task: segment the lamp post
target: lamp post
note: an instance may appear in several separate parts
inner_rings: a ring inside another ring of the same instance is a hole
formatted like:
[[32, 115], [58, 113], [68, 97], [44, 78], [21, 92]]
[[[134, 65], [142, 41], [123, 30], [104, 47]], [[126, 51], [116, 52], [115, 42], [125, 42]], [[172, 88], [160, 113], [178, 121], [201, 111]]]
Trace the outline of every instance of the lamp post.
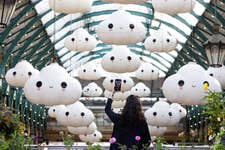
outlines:
[[213, 67], [220, 67], [224, 64], [225, 56], [225, 37], [220, 34], [219, 30], [219, 26], [217, 25], [216, 24], [214, 28], [214, 32], [213, 34], [203, 45], [205, 49], [206, 54], [208, 59], [208, 64]]
[[12, 16], [15, 10], [16, 5], [17, 1], [18, 0], [0, 0], [0, 28], [6, 28], [9, 23]]

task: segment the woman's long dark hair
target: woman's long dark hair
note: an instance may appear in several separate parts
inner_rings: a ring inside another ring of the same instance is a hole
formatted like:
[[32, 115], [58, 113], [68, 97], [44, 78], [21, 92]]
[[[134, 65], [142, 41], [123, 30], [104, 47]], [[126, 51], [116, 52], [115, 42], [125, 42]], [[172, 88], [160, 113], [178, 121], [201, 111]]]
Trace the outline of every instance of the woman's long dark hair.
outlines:
[[121, 118], [122, 124], [128, 127], [132, 127], [137, 126], [142, 122], [146, 120], [145, 119], [142, 109], [142, 107], [139, 97], [132, 95], [131, 95], [127, 98], [126, 103], [122, 111]]

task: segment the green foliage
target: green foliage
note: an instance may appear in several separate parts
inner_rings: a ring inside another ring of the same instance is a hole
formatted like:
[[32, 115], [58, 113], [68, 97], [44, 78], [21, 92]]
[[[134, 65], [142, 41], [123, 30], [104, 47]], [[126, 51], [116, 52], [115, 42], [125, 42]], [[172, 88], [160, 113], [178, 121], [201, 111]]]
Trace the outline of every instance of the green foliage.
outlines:
[[220, 127], [225, 126], [225, 119], [224, 121], [225, 113], [225, 100], [224, 93], [222, 92], [209, 92], [207, 96], [204, 98], [209, 102], [204, 106], [205, 110], [205, 115], [208, 116], [209, 122], [209, 129], [211, 135], [211, 133], [213, 134], [218, 133], [220, 129]]
[[62, 137], [63, 142], [67, 149], [71, 149], [71, 148], [73, 144], [74, 143], [73, 138], [70, 134], [64, 134], [63, 130], [61, 133], [60, 131], [60, 134]]
[[157, 137], [156, 140], [156, 149], [159, 150], [163, 150], [163, 144], [165, 141], [163, 138], [159, 137]]
[[85, 150], [102, 150], [100, 145], [93, 145], [93, 144], [89, 142], [85, 143], [87, 144], [87, 149]]
[[208, 118], [209, 123], [208, 126], [208, 137], [214, 141], [214, 146], [213, 144], [212, 150], [225, 150], [225, 146], [221, 144], [221, 138], [225, 133], [224, 126], [225, 128], [225, 101], [224, 92], [209, 92], [207, 96], [205, 97], [208, 102], [204, 107], [205, 109], [205, 114]]
[[25, 138], [23, 134], [24, 126], [21, 122], [20, 123], [19, 117], [17, 114], [13, 114], [13, 112], [9, 109], [5, 107], [1, 106], [0, 107], [0, 150], [23, 150], [25, 149], [24, 145], [27, 144], [29, 144], [30, 145], [32, 141], [31, 138]]

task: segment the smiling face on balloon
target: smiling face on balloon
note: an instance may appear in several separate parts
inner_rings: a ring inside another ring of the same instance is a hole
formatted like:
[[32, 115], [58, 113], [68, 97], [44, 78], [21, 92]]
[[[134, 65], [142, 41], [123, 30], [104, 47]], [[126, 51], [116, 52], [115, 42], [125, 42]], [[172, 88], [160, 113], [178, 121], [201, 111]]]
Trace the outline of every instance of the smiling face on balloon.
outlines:
[[142, 63], [141, 65], [135, 73], [137, 78], [141, 80], [149, 81], [150, 80], [157, 80], [159, 77], [159, 70], [154, 67], [153, 66], [152, 64], [148, 63]]
[[177, 73], [167, 78], [164, 82], [162, 88], [164, 94], [167, 99], [172, 102], [175, 102], [188, 105], [201, 104], [203, 104], [207, 102], [203, 99], [207, 94], [208, 91], [217, 91], [217, 92], [221, 91], [221, 87], [218, 81], [207, 74], [205, 70], [200, 66], [194, 63], [190, 63], [180, 68]]
[[83, 88], [83, 92], [84, 96], [93, 97], [97, 97], [101, 95], [103, 91], [102, 90], [96, 83], [92, 82], [93, 83], [90, 83], [86, 86]]
[[93, 122], [94, 118], [95, 118], [94, 115], [91, 110], [87, 109], [82, 103], [78, 101], [79, 102], [73, 103], [75, 104], [69, 105], [67, 106], [67, 110], [63, 110], [56, 114], [56, 120], [63, 125], [68, 126], [76, 127], [87, 126], [92, 122]]
[[159, 30], [157, 31], [150, 36], [145, 40], [144, 45], [146, 49], [152, 52], [169, 52], [176, 49], [177, 44], [177, 40], [172, 36], [166, 32], [164, 31]]
[[78, 77], [83, 80], [97, 80], [101, 78], [101, 72], [98, 67], [97, 65], [93, 64], [89, 64], [91, 63], [87, 64], [83, 66], [81, 66], [78, 70]]
[[137, 70], [141, 64], [141, 60], [140, 59], [137, 55], [133, 53], [125, 46], [115, 46], [112, 51], [103, 56], [101, 63], [102, 66], [104, 70], [109, 71], [107, 72], [122, 73], [133, 72]]
[[181, 118], [180, 117], [178, 111], [175, 110], [171, 108], [169, 104], [167, 102], [159, 101], [154, 104], [152, 108], [150, 108], [145, 112], [145, 116], [147, 120], [148, 124], [155, 126], [163, 126], [161, 127], [167, 126], [171, 126], [177, 124]]
[[57, 113], [63, 109], [67, 109], [65, 105], [58, 105], [54, 106], [51, 106], [48, 111], [48, 115], [53, 118], [56, 118]]
[[7, 71], [6, 75], [5, 77], [8, 84], [12, 86], [19, 87], [24, 87], [25, 84], [27, 80], [33, 76], [35, 76], [39, 74], [39, 71], [33, 68], [33, 67], [30, 63], [25, 60], [23, 61], [22, 61], [18, 63], [17, 63], [15, 67]]
[[91, 5], [92, 7], [93, 0], [65, 0], [67, 1], [63, 0], [49, 0], [49, 7], [55, 11], [55, 12], [62, 13], [72, 14], [77, 13], [82, 13], [87, 12], [91, 10]]
[[134, 95], [141, 97], [146, 97], [150, 95], [150, 90], [144, 83], [140, 82], [136, 84], [131, 90], [131, 94]]
[[61, 67], [57, 64], [51, 64], [41, 70], [39, 75], [37, 76], [31, 77], [26, 83], [24, 88], [25, 96], [29, 101], [35, 104], [55, 105], [59, 105], [63, 104], [66, 105], [71, 104], [79, 100], [80, 97], [82, 93], [82, 89], [80, 84], [78, 80], [69, 76], [65, 69]]
[[83, 28], [79, 28], [81, 29], [78, 29], [72, 34], [67, 37], [64, 42], [64, 45], [68, 50], [81, 52], [86, 51], [90, 51], [94, 49], [97, 45], [97, 40], [84, 29]]
[[99, 39], [105, 43], [111, 44], [120, 45], [134, 44], [140, 42], [144, 39], [146, 34], [146, 30], [143, 24], [142, 23], [137, 21], [137, 19], [128, 12], [123, 10], [119, 10], [119, 11], [114, 12], [111, 16], [99, 24], [97, 31], [97, 35]]

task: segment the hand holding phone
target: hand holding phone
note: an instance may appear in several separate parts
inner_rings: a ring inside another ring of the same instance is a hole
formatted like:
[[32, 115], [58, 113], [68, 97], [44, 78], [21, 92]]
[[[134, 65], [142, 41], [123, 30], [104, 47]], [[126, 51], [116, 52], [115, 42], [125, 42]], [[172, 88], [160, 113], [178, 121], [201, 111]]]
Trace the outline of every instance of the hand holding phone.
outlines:
[[115, 79], [114, 91], [116, 92], [117, 91], [121, 91], [121, 86], [122, 80], [120, 79]]

